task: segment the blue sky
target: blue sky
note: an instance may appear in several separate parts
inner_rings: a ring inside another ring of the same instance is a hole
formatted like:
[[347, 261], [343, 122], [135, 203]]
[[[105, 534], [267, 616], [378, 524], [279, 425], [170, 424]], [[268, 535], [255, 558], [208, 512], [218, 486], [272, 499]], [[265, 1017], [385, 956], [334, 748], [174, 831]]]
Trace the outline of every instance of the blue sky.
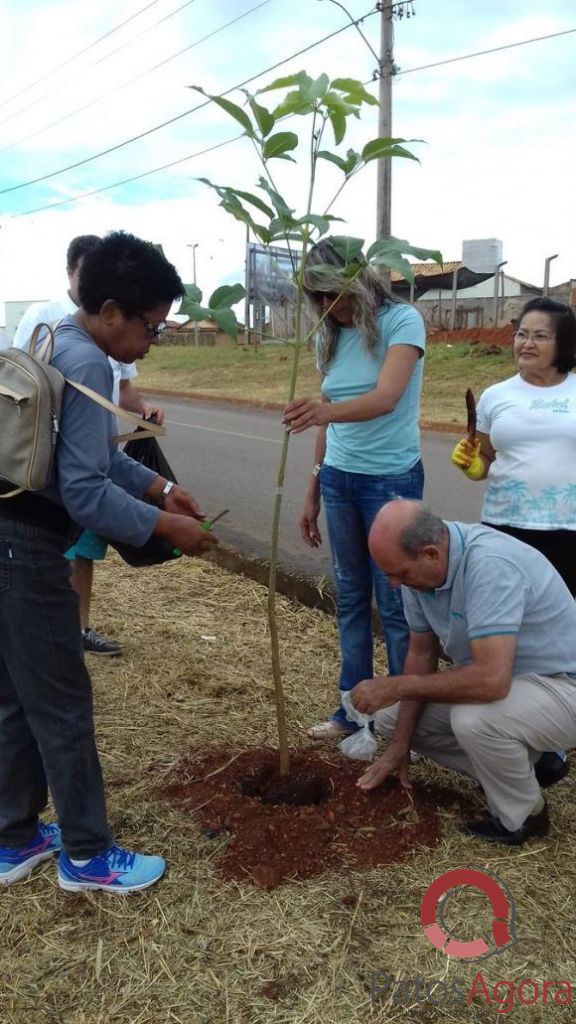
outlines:
[[[198, 101], [191, 84], [219, 93], [346, 24], [346, 14], [329, 0], [259, 0], [233, 0], [155, 0], [141, 13], [145, 0], [99, 0], [99, 4], [0, 0], [2, 88], [0, 95], [0, 191], [94, 156], [177, 116], [174, 124], [46, 181], [0, 194], [0, 300], [50, 297], [62, 291], [64, 254], [68, 240], [77, 233], [123, 228], [162, 243], [185, 279], [191, 279], [191, 244], [197, 243], [198, 281], [208, 292], [221, 281], [243, 278], [244, 229], [226, 217], [197, 177], [250, 189], [260, 171], [246, 139], [131, 183], [39, 213], [28, 212], [100, 189], [231, 138], [236, 128], [213, 106], [188, 114]], [[416, 244], [439, 248], [447, 260], [460, 258], [462, 238], [500, 237], [503, 241], [508, 273], [540, 283], [545, 256], [560, 253], [552, 268], [552, 283], [576, 276], [576, 219], [572, 195], [576, 166], [573, 126], [576, 92], [574, 69], [576, 33], [422, 71], [410, 70], [453, 57], [576, 27], [574, 0], [481, 0], [414, 0], [415, 17], [395, 22], [395, 60], [401, 72], [394, 80], [393, 134], [426, 141], [413, 147], [422, 164], [399, 160], [394, 168], [392, 231]], [[300, 70], [371, 81], [376, 59], [353, 27], [259, 79], [250, 88], [260, 88], [274, 76]], [[347, 219], [347, 232], [373, 240], [375, 219], [375, 174], [371, 168], [349, 188], [335, 212]], [[379, 18], [369, 1], [351, 0], [345, 5], [355, 18], [367, 13], [362, 29], [375, 51], [379, 46]], [[294, 206], [301, 206], [305, 181], [304, 158], [279, 176]], [[361, 144], [376, 135], [376, 108], [369, 108], [345, 144]], [[318, 203], [338, 181], [327, 164]], [[221, 27], [246, 12], [233, 26]]]

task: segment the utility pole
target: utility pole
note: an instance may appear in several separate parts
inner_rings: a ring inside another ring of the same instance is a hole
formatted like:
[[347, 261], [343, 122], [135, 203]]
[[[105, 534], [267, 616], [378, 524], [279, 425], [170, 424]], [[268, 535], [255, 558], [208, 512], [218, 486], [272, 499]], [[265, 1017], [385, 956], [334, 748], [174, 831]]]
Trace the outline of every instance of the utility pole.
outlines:
[[[393, 24], [394, 4], [387, 0], [377, 4], [381, 14], [380, 35], [380, 54], [378, 74], [379, 78], [379, 98], [378, 137], [389, 138], [392, 134], [392, 77], [394, 72], [393, 49]], [[391, 236], [391, 158], [382, 158], [377, 161], [377, 196], [376, 239], [382, 239]]]
[[494, 327], [498, 327], [498, 311], [499, 297], [501, 273], [502, 273], [501, 268], [509, 261], [502, 261], [496, 265], [494, 275], [493, 307], [493, 319]]
[[551, 262], [558, 257], [558, 253], [546, 258], [545, 262], [544, 281], [543, 292], [543, 296], [547, 297], [549, 293], [550, 266]]
[[[193, 281], [194, 285], [197, 285], [196, 264], [196, 250], [199, 243], [187, 243], [187, 247], [192, 250], [192, 259]], [[199, 325], [198, 321], [194, 321], [194, 343], [197, 348], [199, 345]]]

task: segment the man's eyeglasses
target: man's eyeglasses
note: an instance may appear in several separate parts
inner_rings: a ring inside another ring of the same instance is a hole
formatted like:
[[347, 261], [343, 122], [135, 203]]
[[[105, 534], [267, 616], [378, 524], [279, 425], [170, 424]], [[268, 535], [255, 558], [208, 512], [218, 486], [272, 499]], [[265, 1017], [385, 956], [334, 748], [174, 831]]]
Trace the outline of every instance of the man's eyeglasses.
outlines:
[[159, 336], [166, 328], [167, 324], [163, 321], [157, 324], [153, 324], [146, 320], [142, 315], [137, 313], [135, 314], [142, 323], [144, 325], [147, 335], [153, 339]]

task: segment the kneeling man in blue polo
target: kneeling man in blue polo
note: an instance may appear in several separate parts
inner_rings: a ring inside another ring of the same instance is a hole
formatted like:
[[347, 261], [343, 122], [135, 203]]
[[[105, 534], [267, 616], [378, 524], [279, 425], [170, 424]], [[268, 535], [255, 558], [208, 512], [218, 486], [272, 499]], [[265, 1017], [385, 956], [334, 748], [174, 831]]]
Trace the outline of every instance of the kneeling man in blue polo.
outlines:
[[[548, 810], [534, 768], [542, 752], [576, 746], [576, 603], [557, 572], [541, 553], [510, 536], [479, 524], [445, 522], [419, 502], [400, 500], [385, 505], [374, 522], [369, 539], [371, 555], [388, 576], [392, 585], [401, 586], [406, 617], [410, 628], [410, 642], [403, 675], [362, 681], [352, 691], [352, 702], [359, 711], [375, 715], [375, 730], [389, 741], [385, 751], [358, 780], [359, 787], [369, 791], [394, 773], [407, 785], [410, 750], [477, 779], [484, 791], [490, 814], [482, 820], [464, 823], [468, 836], [516, 846], [531, 836], [544, 836], [549, 830]], [[442, 649], [453, 666], [439, 673], [438, 658]]]

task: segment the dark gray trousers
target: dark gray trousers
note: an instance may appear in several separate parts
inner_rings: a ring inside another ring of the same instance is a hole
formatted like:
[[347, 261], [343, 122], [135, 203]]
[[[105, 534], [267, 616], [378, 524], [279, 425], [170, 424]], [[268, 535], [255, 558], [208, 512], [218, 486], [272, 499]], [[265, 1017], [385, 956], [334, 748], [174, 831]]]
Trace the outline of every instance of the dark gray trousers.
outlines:
[[71, 857], [84, 860], [108, 849], [112, 841], [107, 822], [104, 787], [94, 734], [91, 681], [84, 663], [81, 644], [78, 600], [69, 582], [69, 564], [63, 556], [70, 540], [36, 527], [0, 518], [0, 845], [15, 846], [25, 845], [35, 833], [39, 812], [45, 807], [49, 788], [62, 831], [64, 848]]

